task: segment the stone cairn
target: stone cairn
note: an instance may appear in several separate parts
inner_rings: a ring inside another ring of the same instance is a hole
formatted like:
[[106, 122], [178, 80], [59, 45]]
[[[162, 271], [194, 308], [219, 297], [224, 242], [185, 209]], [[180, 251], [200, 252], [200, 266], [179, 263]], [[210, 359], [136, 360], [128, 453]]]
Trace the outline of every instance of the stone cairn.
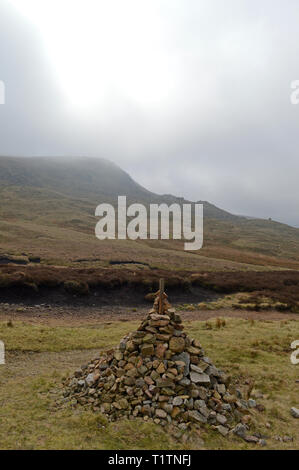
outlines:
[[206, 423], [211, 425], [223, 435], [233, 432], [250, 442], [254, 442], [254, 436], [247, 436], [248, 428], [245, 423], [249, 413], [249, 408], [256, 406], [253, 400], [245, 400], [231, 392], [229, 385], [230, 378], [214, 366], [210, 359], [206, 357], [199, 341], [188, 337], [184, 330], [181, 318], [170, 305], [161, 283], [152, 309], [137, 330], [124, 337], [116, 349], [107, 351], [75, 372], [74, 376], [65, 382], [64, 396], [72, 400], [72, 403], [90, 406], [95, 411], [100, 411], [111, 421], [121, 418], [133, 419], [140, 416], [146, 421], [151, 420], [163, 426], [170, 424], [183, 430]]

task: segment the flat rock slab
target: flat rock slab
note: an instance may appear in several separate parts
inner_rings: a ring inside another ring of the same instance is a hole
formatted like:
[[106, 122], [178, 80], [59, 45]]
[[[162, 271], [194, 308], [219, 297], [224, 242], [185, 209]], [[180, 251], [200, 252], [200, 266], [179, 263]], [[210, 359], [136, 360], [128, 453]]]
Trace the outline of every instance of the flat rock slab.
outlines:
[[191, 371], [190, 374], [190, 378], [193, 383], [198, 384], [204, 385], [210, 383], [210, 378], [207, 374], [201, 373], [199, 373]]
[[202, 374], [204, 371], [199, 367], [193, 364], [191, 364], [191, 370], [199, 374]]

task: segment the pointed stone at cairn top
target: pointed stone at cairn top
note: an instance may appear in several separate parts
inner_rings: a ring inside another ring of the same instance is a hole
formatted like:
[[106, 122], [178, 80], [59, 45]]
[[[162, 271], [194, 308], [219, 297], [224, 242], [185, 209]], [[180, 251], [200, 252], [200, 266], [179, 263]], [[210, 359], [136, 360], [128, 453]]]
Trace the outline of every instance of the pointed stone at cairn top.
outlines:
[[160, 279], [159, 286], [159, 290], [156, 292], [153, 307], [150, 313], [156, 313], [160, 315], [174, 313], [175, 309], [171, 309], [171, 305], [168, 301], [168, 297], [166, 293], [164, 291], [164, 279]]

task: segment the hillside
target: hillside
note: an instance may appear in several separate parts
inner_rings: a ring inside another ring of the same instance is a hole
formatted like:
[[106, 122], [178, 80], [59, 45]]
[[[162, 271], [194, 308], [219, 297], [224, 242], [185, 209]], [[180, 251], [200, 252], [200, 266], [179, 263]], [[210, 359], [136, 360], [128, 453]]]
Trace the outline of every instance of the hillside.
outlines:
[[97, 220], [94, 215], [95, 207], [102, 202], [116, 202], [118, 195], [126, 195], [129, 203], [135, 201], [147, 204], [153, 202], [180, 203], [189, 202], [172, 195], [158, 195], [149, 191], [138, 184], [124, 171], [116, 165], [104, 159], [78, 158], [26, 158], [0, 157], [0, 254], [7, 254], [15, 256], [39, 256], [44, 263], [66, 265], [81, 263], [89, 265], [106, 265], [112, 260], [126, 260], [142, 262], [155, 267], [169, 267], [177, 269], [214, 270], [266, 269], [271, 267], [299, 269], [299, 230], [276, 222], [236, 216], [204, 201], [204, 247], [199, 253], [187, 253], [183, 251], [181, 242], [167, 241], [111, 241], [99, 242], [94, 235], [94, 228]]
[[[129, 174], [113, 163], [105, 159], [83, 158], [24, 158], [0, 157], [0, 185], [3, 196], [13, 190], [19, 198], [25, 197], [28, 203], [41, 191], [53, 198], [65, 197], [87, 199], [98, 204], [102, 201], [116, 201], [118, 195], [126, 195], [130, 202], [136, 201], [144, 203], [161, 202], [171, 203], [176, 202], [180, 203], [187, 202], [183, 198], [179, 198], [172, 195], [158, 195], [147, 190], [132, 179]], [[205, 201], [203, 201], [206, 217], [227, 220], [235, 220], [235, 216]]]

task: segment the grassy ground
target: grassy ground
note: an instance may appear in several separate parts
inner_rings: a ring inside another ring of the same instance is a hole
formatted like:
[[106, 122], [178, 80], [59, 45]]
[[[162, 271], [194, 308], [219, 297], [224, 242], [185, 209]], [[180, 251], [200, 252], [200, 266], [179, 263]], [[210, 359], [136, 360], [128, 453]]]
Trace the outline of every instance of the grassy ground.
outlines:
[[259, 295], [259, 297], [255, 299], [255, 303], [252, 299], [252, 293], [248, 292], [249, 293], [243, 292], [234, 294], [222, 296], [216, 300], [207, 302], [203, 302], [196, 304], [182, 304], [177, 307], [180, 310], [188, 311], [209, 310], [216, 311], [214, 310], [230, 309], [234, 309], [248, 311], [267, 311], [271, 310], [282, 311], [288, 310], [288, 305], [284, 303], [276, 301], [266, 296]]
[[241, 255], [238, 249], [228, 250], [219, 249], [195, 252], [184, 252], [182, 242], [154, 240], [112, 240], [99, 241], [94, 234], [94, 229], [97, 219], [92, 220], [93, 226], [88, 219], [88, 233], [79, 231], [73, 226], [56, 227], [57, 225], [45, 225], [32, 221], [23, 220], [19, 221], [10, 221], [2, 218], [0, 209], [0, 232], [1, 254], [7, 254], [19, 256], [23, 253], [41, 257], [43, 263], [49, 265], [83, 267], [106, 267], [110, 260], [133, 260], [147, 263], [152, 267], [190, 270], [197, 271], [218, 271], [263, 270], [285, 268], [298, 269], [299, 261], [283, 260], [265, 256], [245, 253]]
[[[64, 377], [96, 355], [100, 349], [115, 345], [122, 336], [136, 327], [137, 322], [110, 322], [71, 326], [70, 321], [60, 326], [39, 325], [21, 322], [8, 323], [1, 321], [0, 326], [0, 339], [6, 344], [6, 365], [0, 365], [0, 449], [199, 449], [251, 449], [256, 447], [246, 443], [236, 437], [224, 438], [208, 428], [203, 428], [200, 434], [186, 434], [178, 441], [171, 437], [160, 427], [150, 423], [130, 421], [124, 421], [108, 424], [102, 416], [83, 409], [72, 409], [69, 404], [55, 405], [61, 396], [61, 383]], [[208, 356], [220, 367], [231, 374], [240, 384], [240, 388], [246, 388], [246, 380], [255, 379], [254, 393], [261, 392], [265, 398], [256, 400], [266, 406], [266, 412], [252, 411], [252, 429], [268, 436], [266, 449], [299, 449], [298, 421], [290, 416], [290, 408], [298, 405], [298, 383], [299, 367], [290, 363], [290, 343], [299, 338], [299, 320], [287, 321], [259, 321], [236, 319], [226, 319], [223, 323], [216, 320], [206, 322], [186, 321], [186, 329], [190, 335], [201, 340]], [[276, 440], [276, 436], [293, 438], [293, 441], [283, 442]]]

